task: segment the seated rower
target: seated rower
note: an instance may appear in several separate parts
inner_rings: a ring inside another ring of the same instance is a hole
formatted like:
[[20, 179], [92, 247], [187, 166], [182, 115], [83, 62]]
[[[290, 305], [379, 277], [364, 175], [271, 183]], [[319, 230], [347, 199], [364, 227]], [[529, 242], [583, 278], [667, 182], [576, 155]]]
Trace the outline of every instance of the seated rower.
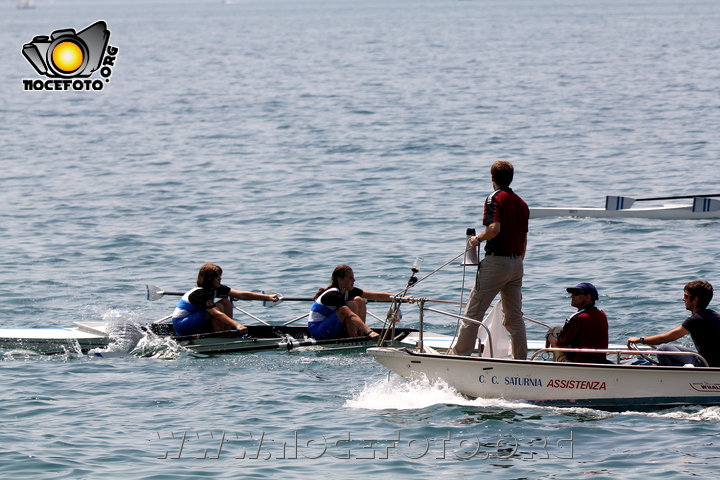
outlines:
[[[579, 310], [569, 317], [558, 334], [549, 333], [547, 337], [549, 345], [555, 348], [608, 349], [608, 322], [606, 314], [602, 311], [596, 308], [595, 303], [599, 297], [597, 290], [592, 284], [583, 282], [573, 287], [567, 288], [567, 292], [571, 294], [571, 305]], [[604, 354], [578, 352], [556, 352], [555, 360], [562, 362], [591, 363], [606, 363], [606, 359]]]
[[[686, 352], [699, 353], [707, 362], [710, 367], [720, 367], [720, 314], [707, 308], [713, 296], [713, 288], [710, 283], [698, 280], [687, 283], [684, 288], [683, 301], [686, 309], [692, 313], [681, 325], [666, 333], [645, 337], [628, 337], [628, 347], [632, 343], [639, 343], [649, 345], [659, 345], [657, 351], [680, 352]], [[682, 366], [688, 364], [700, 367], [706, 366], [700, 359], [692, 355], [657, 355], [658, 364], [666, 366]], [[685, 336], [689, 333], [698, 351], [675, 345], [667, 344]]]
[[355, 280], [353, 270], [348, 265], [340, 265], [334, 269], [331, 278], [331, 283], [328, 287], [319, 289], [315, 296], [310, 311], [308, 323], [308, 328], [314, 339], [322, 339], [365, 336], [376, 338], [380, 335], [371, 330], [366, 324], [367, 309], [365, 299], [390, 302], [395, 295], [388, 293], [364, 291], [354, 287]]
[[[182, 336], [231, 330], [237, 330], [242, 334], [247, 333], [248, 328], [233, 319], [233, 307], [230, 299], [276, 301], [280, 300], [277, 295], [272, 296], [253, 292], [239, 291], [221, 284], [222, 270], [218, 265], [207, 263], [201, 267], [196, 281], [197, 287], [185, 293], [179, 302], [172, 316], [173, 325], [176, 335]], [[217, 297], [226, 297], [216, 302]]]

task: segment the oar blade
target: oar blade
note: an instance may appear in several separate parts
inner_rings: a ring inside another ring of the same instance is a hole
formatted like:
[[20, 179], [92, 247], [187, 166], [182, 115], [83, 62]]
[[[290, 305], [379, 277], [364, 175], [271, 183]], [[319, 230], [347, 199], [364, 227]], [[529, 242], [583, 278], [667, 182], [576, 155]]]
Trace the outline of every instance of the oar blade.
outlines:
[[279, 305], [283, 300], [283, 296], [280, 294], [276, 292], [272, 291], [262, 291], [263, 294], [272, 296], [276, 296], [278, 297], [278, 301], [263, 301], [263, 306], [266, 307], [273, 307]]
[[164, 292], [158, 287], [154, 285], [146, 285], [146, 293], [148, 301], [156, 301], [164, 296]]

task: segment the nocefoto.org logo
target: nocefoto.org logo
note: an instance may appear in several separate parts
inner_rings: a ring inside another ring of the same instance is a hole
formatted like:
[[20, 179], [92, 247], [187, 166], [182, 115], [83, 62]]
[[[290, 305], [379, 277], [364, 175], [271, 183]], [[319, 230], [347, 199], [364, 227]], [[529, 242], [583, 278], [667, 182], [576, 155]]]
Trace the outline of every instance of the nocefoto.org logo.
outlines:
[[[78, 32], [71, 28], [52, 31], [50, 36], [35, 36], [31, 42], [23, 45], [22, 54], [40, 75], [47, 76], [49, 80], [31, 79], [23, 79], [24, 91], [59, 91], [76, 90], [80, 91], [101, 90], [110, 80], [119, 48], [108, 45], [110, 34], [105, 21], [99, 21]], [[91, 75], [98, 70], [102, 79], [90, 79]]]

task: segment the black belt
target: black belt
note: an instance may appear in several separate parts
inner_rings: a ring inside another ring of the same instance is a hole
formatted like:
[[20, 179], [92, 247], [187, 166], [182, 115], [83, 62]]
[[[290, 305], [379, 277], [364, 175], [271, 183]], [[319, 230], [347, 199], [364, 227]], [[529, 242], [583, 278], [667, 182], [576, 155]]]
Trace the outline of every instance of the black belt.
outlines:
[[486, 252], [485, 255], [488, 256], [492, 255], [496, 256], [509, 257], [513, 257], [513, 258], [522, 256], [518, 253], [510, 253], [512, 252], [504, 253]]

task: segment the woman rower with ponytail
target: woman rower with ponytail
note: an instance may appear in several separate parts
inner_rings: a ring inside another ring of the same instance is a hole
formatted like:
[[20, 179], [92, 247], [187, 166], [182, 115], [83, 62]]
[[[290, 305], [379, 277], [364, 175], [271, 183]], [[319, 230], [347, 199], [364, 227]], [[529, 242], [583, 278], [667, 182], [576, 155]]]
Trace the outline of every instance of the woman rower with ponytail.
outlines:
[[308, 327], [313, 338], [320, 339], [367, 336], [371, 338], [377, 338], [379, 334], [370, 329], [366, 324], [366, 300], [385, 302], [391, 302], [395, 295], [389, 293], [364, 291], [354, 286], [355, 279], [352, 268], [346, 265], [340, 265], [334, 269], [331, 278], [331, 282], [328, 287], [319, 289], [315, 296], [310, 311]]

